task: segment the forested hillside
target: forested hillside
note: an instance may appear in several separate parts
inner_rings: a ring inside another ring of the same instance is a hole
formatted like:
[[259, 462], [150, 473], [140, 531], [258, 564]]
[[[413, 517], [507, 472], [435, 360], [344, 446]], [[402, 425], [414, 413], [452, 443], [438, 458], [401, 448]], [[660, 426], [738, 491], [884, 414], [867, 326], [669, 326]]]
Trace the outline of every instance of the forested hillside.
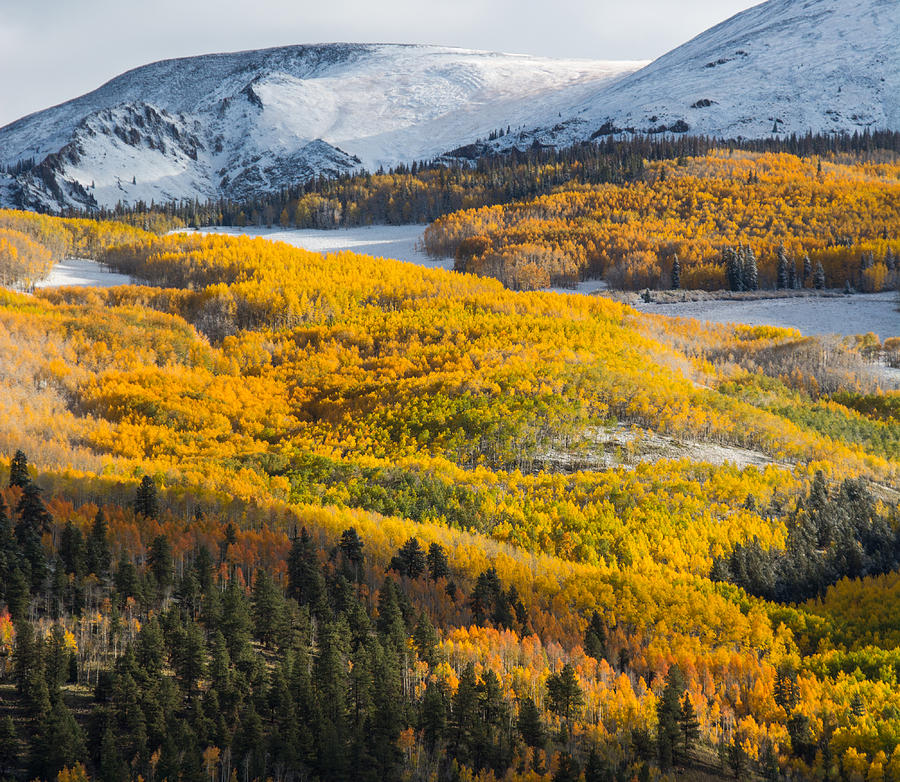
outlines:
[[457, 269], [497, 278], [512, 288], [526, 290], [573, 283], [586, 277], [604, 277], [612, 287], [625, 289], [670, 288], [753, 290], [760, 288], [853, 288], [870, 292], [897, 288], [900, 251], [900, 171], [895, 155], [800, 157], [784, 153], [755, 153], [715, 149], [706, 156], [655, 161], [634, 182], [587, 186], [566, 184], [551, 194], [530, 200], [454, 213], [437, 219], [425, 232], [425, 247], [431, 254], [455, 256]]
[[[157, 234], [115, 224], [2, 213], [4, 223], [43, 247], [54, 240], [147, 282], [147, 286], [0, 294], [0, 453], [0, 598], [0, 776], [54, 780], [474, 779], [647, 780], [687, 773], [695, 778], [900, 780], [898, 617], [900, 538], [897, 392], [884, 392], [868, 361], [897, 347], [868, 339], [823, 342], [778, 328], [714, 327], [645, 316], [607, 299], [511, 291], [496, 280], [343, 253], [327, 257], [259, 239]], [[893, 167], [857, 167], [847, 186], [880, 189]], [[699, 159], [665, 175], [702, 177]], [[734, 182], [744, 182], [748, 157], [734, 158]]]

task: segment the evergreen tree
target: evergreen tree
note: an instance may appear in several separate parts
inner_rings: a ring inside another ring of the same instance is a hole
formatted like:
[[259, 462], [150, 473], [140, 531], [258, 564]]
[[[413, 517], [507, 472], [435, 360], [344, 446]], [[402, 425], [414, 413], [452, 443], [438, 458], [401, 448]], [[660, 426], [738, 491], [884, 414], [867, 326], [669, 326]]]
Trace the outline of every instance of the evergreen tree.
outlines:
[[749, 291], [756, 291], [759, 286], [757, 260], [752, 248], [748, 246], [745, 251], [741, 268], [742, 289]]
[[41, 500], [40, 491], [36, 484], [28, 482], [25, 486], [17, 508], [18, 522], [15, 528], [15, 536], [19, 547], [30, 568], [30, 587], [34, 593], [42, 589], [48, 573], [47, 557], [41, 539], [42, 534], [50, 529], [52, 518]]
[[559, 716], [565, 723], [568, 733], [571, 734], [571, 722], [584, 704], [584, 696], [576, 676], [574, 668], [570, 663], [566, 663], [559, 672], [548, 677], [546, 684], [548, 704], [550, 710]]
[[114, 581], [116, 592], [119, 598], [120, 602], [124, 603], [128, 597], [139, 597], [140, 583], [136, 566], [127, 552], [123, 549], [117, 566]]
[[672, 767], [681, 736], [679, 721], [682, 711], [681, 702], [685, 687], [683, 677], [677, 665], [672, 665], [668, 671], [663, 692], [657, 704], [657, 748], [659, 764], [664, 771]]
[[171, 542], [165, 534], [160, 534], [152, 541], [148, 556], [148, 563], [156, 582], [159, 595], [162, 596], [173, 584], [174, 566]]
[[10, 463], [10, 470], [9, 487], [16, 486], [24, 488], [31, 482], [28, 467], [27, 458], [25, 454], [22, 450], [17, 450]]
[[282, 594], [275, 584], [267, 570], [261, 568], [257, 573], [253, 589], [252, 599], [254, 635], [267, 649], [271, 647], [274, 639], [281, 625], [284, 608]]
[[134, 502], [134, 512], [138, 515], [142, 515], [148, 518], [156, 518], [159, 510], [156, 486], [152, 478], [148, 475], [144, 475], [137, 490]]
[[433, 668], [438, 661], [438, 649], [439, 637], [427, 614], [422, 610], [413, 632], [413, 639], [419, 658], [428, 664], [429, 668]]
[[206, 657], [204, 639], [199, 625], [189, 619], [186, 623], [180, 625], [172, 635], [171, 654], [173, 667], [183, 690], [189, 696], [193, 696], [197, 684], [205, 673], [205, 663]]
[[309, 535], [304, 526], [300, 535], [293, 540], [291, 549], [289, 553], [287, 566], [288, 578], [287, 596], [294, 598], [301, 606], [310, 604], [314, 607], [318, 605], [324, 591], [324, 583], [315, 549]]
[[736, 249], [727, 246], [723, 251], [722, 262], [725, 267], [726, 275], [729, 285], [730, 291], [741, 291], [743, 288], [742, 272], [743, 264], [743, 248]]
[[784, 246], [782, 245], [778, 248], [777, 255], [777, 270], [776, 287], [779, 289], [786, 289], [792, 287], [790, 283], [790, 270], [789, 263]]
[[44, 779], [53, 779], [59, 771], [85, 759], [85, 747], [82, 733], [71, 712], [61, 698], [57, 698], [43, 718], [39, 720], [32, 746], [31, 761], [29, 765], [30, 773]]
[[585, 632], [584, 643], [584, 648], [586, 653], [598, 661], [605, 658], [607, 654], [606, 643], [607, 643], [606, 628], [604, 623], [598, 612], [594, 611], [589, 622]]
[[85, 564], [85, 552], [84, 539], [80, 529], [74, 526], [71, 521], [67, 521], [61, 533], [59, 553], [65, 573], [74, 575], [78, 579], [83, 575]]
[[449, 576], [449, 563], [445, 552], [443, 548], [440, 544], [435, 542], [429, 546], [427, 557], [427, 562], [430, 579], [436, 581]]
[[540, 713], [532, 698], [524, 698], [520, 705], [517, 726], [523, 740], [527, 746], [537, 749], [543, 746], [546, 736]]
[[685, 693], [682, 700], [678, 720], [682, 741], [681, 749], [685, 758], [689, 757], [696, 743], [700, 736], [699, 723], [695, 710], [688, 694]]
[[677, 253], [673, 257], [671, 276], [671, 287], [673, 290], [677, 290], [681, 288], [681, 265]]
[[93, 573], [102, 580], [108, 578], [111, 568], [111, 556], [108, 538], [108, 526], [102, 509], [98, 509], [89, 535], [86, 544], [86, 560], [88, 572]]
[[735, 735], [728, 747], [728, 761], [735, 778], [739, 780], [744, 780], [747, 764], [747, 755], [739, 737]]
[[825, 289], [826, 281], [825, 273], [822, 265], [820, 261], [817, 261], [816, 264], [813, 279], [813, 287], [817, 290], [821, 290]]
[[801, 287], [805, 288], [812, 278], [812, 266], [810, 258], [808, 254], [805, 254], [803, 260], [801, 282]]
[[389, 569], [394, 570], [402, 576], [412, 579], [417, 579], [426, 572], [426, 557], [416, 537], [410, 537], [390, 562]]
[[364, 558], [363, 552], [364, 544], [354, 528], [350, 528], [343, 531], [340, 540], [339, 547], [345, 558], [350, 562], [354, 569], [354, 580], [359, 581], [359, 570]]
[[18, 767], [20, 760], [21, 744], [12, 717], [8, 714], [0, 719], [0, 778], [12, 778], [12, 772]]
[[454, 755], [462, 764], [471, 763], [474, 755], [474, 741], [478, 720], [478, 703], [477, 680], [473, 664], [469, 662], [460, 675], [456, 692], [453, 697], [451, 710], [452, 720], [452, 736], [451, 747]]
[[426, 685], [421, 704], [420, 716], [418, 726], [422, 732], [426, 747], [430, 753], [434, 753], [443, 742], [446, 735], [447, 725], [447, 705], [445, 696], [436, 682], [430, 680]]
[[552, 778], [553, 782], [576, 782], [580, 779], [581, 771], [579, 764], [568, 752], [562, 752], [559, 758], [557, 769]]

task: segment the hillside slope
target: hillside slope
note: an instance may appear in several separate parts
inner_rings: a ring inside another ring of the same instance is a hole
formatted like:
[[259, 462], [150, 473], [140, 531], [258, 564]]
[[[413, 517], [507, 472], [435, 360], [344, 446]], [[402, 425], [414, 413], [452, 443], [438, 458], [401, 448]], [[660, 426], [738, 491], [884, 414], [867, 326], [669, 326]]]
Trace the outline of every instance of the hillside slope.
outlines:
[[776, 135], [900, 129], [900, 62], [896, 43], [900, 29], [900, 4], [890, 0], [769, 0], [721, 23], [627, 77], [599, 89], [589, 99], [562, 111], [563, 122], [554, 111], [535, 131], [503, 140], [505, 145], [539, 142], [559, 145], [624, 132], [650, 133], [683, 132], [726, 138], [761, 138]]
[[318, 174], [333, 175], [364, 166], [370, 169], [433, 157], [503, 126], [533, 124], [535, 103], [547, 111], [587, 96], [603, 82], [634, 70], [641, 63], [559, 60], [426, 46], [328, 44], [211, 55], [158, 62], [125, 73], [86, 95], [0, 128], [0, 164], [12, 173], [0, 176], [0, 203], [51, 209], [179, 199], [245, 198], [303, 181]]

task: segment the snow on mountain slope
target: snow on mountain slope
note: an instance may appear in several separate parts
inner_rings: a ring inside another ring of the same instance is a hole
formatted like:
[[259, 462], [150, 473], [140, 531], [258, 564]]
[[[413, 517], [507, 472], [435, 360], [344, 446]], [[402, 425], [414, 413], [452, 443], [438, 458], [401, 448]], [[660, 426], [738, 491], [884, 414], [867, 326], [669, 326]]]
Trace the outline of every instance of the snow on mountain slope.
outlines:
[[[778, 135], [900, 129], [900, 2], [896, 0], [768, 0], [712, 28], [631, 75], [600, 88], [584, 102], [571, 104], [559, 122], [556, 111], [523, 137], [523, 141], [557, 144], [622, 132], [686, 132], [726, 138], [762, 138], [777, 131]], [[516, 142], [510, 137], [505, 146]]]
[[538, 114], [585, 99], [601, 85], [636, 70], [644, 63], [560, 60], [427, 46], [328, 44], [204, 56], [157, 62], [125, 73], [91, 93], [0, 128], [0, 166], [14, 173], [0, 175], [0, 203], [47, 209], [173, 199], [244, 198], [306, 180], [312, 176], [431, 158], [510, 124], [532, 126]]

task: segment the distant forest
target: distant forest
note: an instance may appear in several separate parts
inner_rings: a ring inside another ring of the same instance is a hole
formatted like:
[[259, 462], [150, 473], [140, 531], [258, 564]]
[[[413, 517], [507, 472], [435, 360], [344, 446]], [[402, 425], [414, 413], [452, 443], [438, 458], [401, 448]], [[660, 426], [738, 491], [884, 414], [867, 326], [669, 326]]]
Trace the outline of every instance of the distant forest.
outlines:
[[754, 152], [785, 152], [804, 157], [846, 154], [879, 156], [900, 152], [900, 132], [867, 132], [850, 135], [815, 135], [727, 140], [701, 136], [638, 136], [625, 140], [609, 135], [562, 149], [534, 144], [528, 149], [497, 153], [483, 141], [460, 148], [437, 160], [401, 165], [388, 171], [366, 172], [334, 178], [319, 177], [261, 198], [239, 203], [223, 199], [209, 202], [182, 201], [163, 204], [138, 202], [133, 205], [85, 212], [72, 210], [65, 216], [123, 220], [145, 229], [152, 215], [162, 215], [195, 228], [204, 225], [229, 226], [255, 225], [321, 229], [381, 224], [427, 223], [458, 210], [501, 204], [549, 193], [564, 185], [622, 184], [643, 178], [645, 162], [702, 156], [714, 149], [739, 149]]

